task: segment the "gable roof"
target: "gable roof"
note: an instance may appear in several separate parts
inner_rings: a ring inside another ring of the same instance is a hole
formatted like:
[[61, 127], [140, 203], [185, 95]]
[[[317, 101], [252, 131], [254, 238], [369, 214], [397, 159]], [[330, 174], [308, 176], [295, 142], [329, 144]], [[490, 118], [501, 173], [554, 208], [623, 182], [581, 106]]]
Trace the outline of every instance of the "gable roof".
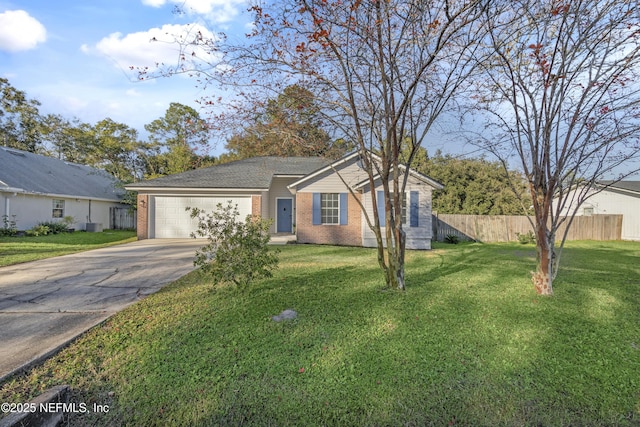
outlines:
[[601, 186], [607, 187], [606, 190], [635, 197], [640, 197], [640, 181], [620, 181], [616, 182], [612, 181], [601, 181], [597, 183]]
[[[346, 155], [343, 157], [303, 177], [297, 181], [289, 185], [288, 188], [292, 189], [315, 177], [324, 173], [352, 160], [357, 160], [360, 156], [359, 152], [355, 151]], [[410, 168], [409, 169], [409, 174], [413, 177], [431, 186], [435, 189], [443, 189], [444, 185], [433, 179]], [[359, 189], [365, 186], [369, 183], [368, 178], [355, 186], [355, 189]], [[368, 153], [374, 160], [379, 161], [380, 157], [373, 153]], [[399, 169], [406, 170], [406, 165], [399, 165]], [[379, 175], [375, 175], [375, 180], [379, 179]]]
[[[441, 183], [421, 173], [409, 168], [409, 175], [431, 186], [436, 190], [440, 190], [444, 189], [444, 185]], [[367, 178], [354, 186], [354, 189], [361, 189], [369, 185], [369, 179]], [[399, 169], [406, 170], [406, 166], [400, 164]], [[380, 178], [379, 174], [374, 177], [374, 181], [378, 181]]]
[[301, 177], [327, 164], [330, 160], [318, 157], [254, 157], [171, 175], [127, 185], [127, 189], [139, 191], [139, 190], [165, 188], [176, 189], [196, 188], [203, 189], [222, 189], [267, 190], [271, 186], [271, 182], [274, 176], [282, 176]]
[[0, 192], [6, 192], [56, 196], [98, 200], [120, 201], [124, 193], [122, 189], [117, 187], [118, 181], [105, 171], [83, 165], [68, 162], [51, 157], [5, 147], [0, 147]]

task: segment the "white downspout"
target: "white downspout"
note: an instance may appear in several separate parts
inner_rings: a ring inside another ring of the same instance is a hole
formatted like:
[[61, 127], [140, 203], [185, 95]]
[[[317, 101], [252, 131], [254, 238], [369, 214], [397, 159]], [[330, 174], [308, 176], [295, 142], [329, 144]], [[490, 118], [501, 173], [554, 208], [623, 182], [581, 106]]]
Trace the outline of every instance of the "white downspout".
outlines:
[[[4, 212], [5, 218], [9, 221], [13, 221], [11, 210], [11, 206], [10, 197], [16, 197], [18, 193], [24, 193], [24, 189], [12, 187], [4, 186], [2, 188], [2, 193], [4, 197]], [[0, 184], [4, 184], [1, 180]]]
[[[11, 210], [10, 197], [16, 197], [18, 193], [24, 193], [24, 190], [20, 188], [5, 187], [1, 190], [5, 200], [4, 205], [4, 213], [10, 220], [11, 214]], [[1, 180], [0, 183], [4, 184]]]

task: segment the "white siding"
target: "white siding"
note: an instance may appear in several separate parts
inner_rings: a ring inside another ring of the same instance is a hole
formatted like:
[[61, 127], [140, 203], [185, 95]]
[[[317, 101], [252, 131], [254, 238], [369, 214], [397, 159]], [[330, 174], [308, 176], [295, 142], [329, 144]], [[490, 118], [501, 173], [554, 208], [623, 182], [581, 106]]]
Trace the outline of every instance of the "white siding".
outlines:
[[365, 171], [358, 167], [355, 161], [343, 165], [337, 166], [336, 169], [340, 176], [331, 169], [303, 183], [296, 191], [324, 193], [334, 192], [347, 192], [348, 188], [344, 185], [343, 180], [352, 187], [367, 179], [367, 175]]
[[[611, 191], [603, 190], [602, 192], [595, 194], [588, 198], [578, 210], [576, 214], [578, 216], [585, 215], [585, 209], [592, 210], [592, 214], [623, 215], [621, 239], [628, 240], [640, 241], [640, 198]], [[569, 209], [565, 209], [564, 214], [569, 213]]]
[[53, 218], [53, 199], [65, 200], [65, 204], [63, 216], [71, 216], [76, 220], [70, 227], [80, 230], [85, 230], [87, 222], [102, 223], [104, 228], [109, 228], [109, 208], [115, 206], [123, 206], [122, 204], [111, 202], [59, 197], [22, 194], [1, 193], [0, 200], [0, 216], [8, 215], [10, 221], [14, 214], [18, 230], [27, 230], [42, 222], [60, 221], [62, 218]]
[[269, 213], [269, 193], [268, 191], [264, 191], [262, 192], [261, 193], [261, 209], [260, 214], [262, 218], [270, 218]]
[[[431, 249], [432, 229], [432, 203], [431, 205], [432, 188], [428, 185], [411, 178], [406, 186], [407, 208], [407, 223], [402, 225], [406, 235], [406, 247], [409, 249]], [[418, 227], [410, 227], [410, 191], [419, 191], [419, 198]], [[363, 212], [362, 216], [363, 228], [363, 246], [368, 247], [374, 247], [377, 245], [374, 234], [367, 224]], [[371, 193], [367, 191], [363, 194], [363, 198], [367, 213], [373, 222], [373, 206], [371, 198]], [[376, 187], [375, 191], [382, 191], [382, 184]], [[382, 227], [383, 236], [386, 227]]]

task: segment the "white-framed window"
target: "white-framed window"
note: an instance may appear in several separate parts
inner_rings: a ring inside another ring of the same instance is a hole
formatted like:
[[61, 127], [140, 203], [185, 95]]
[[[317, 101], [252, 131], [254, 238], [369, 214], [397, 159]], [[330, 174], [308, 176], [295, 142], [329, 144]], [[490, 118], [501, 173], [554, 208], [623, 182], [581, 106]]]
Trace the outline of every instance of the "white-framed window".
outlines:
[[340, 224], [340, 218], [339, 193], [323, 193], [320, 195], [321, 207], [321, 224]]
[[[401, 223], [406, 225], [407, 221], [407, 198], [406, 193], [402, 193], [401, 200], [402, 205], [401, 216]], [[393, 207], [394, 195], [392, 192], [390, 195], [392, 210], [393, 212]]]
[[592, 207], [585, 207], [583, 210], [583, 215], [586, 216], [592, 216], [594, 213], [594, 208]]
[[65, 201], [61, 199], [53, 199], [52, 206], [52, 218], [64, 218]]

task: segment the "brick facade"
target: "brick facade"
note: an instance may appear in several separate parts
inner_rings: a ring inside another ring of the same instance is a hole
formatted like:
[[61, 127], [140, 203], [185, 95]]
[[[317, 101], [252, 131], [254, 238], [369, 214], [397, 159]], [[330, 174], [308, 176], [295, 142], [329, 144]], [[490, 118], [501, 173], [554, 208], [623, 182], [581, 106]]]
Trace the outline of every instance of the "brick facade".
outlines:
[[137, 199], [137, 236], [138, 240], [148, 239], [148, 229], [149, 207], [149, 196], [145, 194], [138, 194]]
[[251, 198], [251, 214], [253, 218], [259, 217], [261, 216], [262, 208], [262, 196], [260, 195], [252, 195]]
[[[313, 193], [307, 192], [298, 192], [296, 195], [296, 226], [297, 242], [302, 243], [327, 244], [351, 246], [362, 246], [361, 210], [358, 203], [350, 193], [348, 196], [347, 225], [313, 225], [312, 210], [312, 201]], [[360, 194], [356, 196], [360, 199]]]

